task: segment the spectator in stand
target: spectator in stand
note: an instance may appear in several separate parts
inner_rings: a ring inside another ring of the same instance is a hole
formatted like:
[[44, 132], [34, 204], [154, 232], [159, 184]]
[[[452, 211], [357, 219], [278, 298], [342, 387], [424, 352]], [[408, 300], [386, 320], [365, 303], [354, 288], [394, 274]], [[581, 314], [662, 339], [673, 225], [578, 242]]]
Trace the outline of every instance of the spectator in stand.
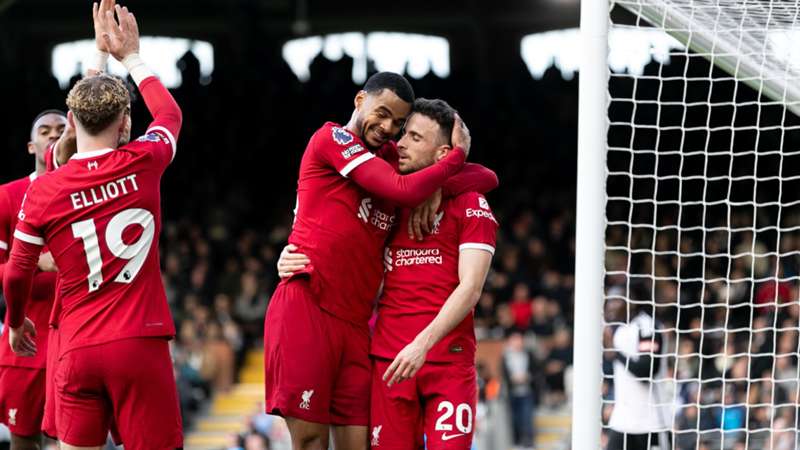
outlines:
[[508, 337], [502, 360], [504, 382], [507, 387], [512, 417], [512, 426], [514, 437], [514, 445], [526, 448], [532, 448], [534, 435], [533, 420], [533, 411], [537, 400], [536, 377], [536, 362], [532, 353], [524, 347], [523, 334], [514, 330]]
[[248, 334], [252, 335], [263, 327], [264, 317], [269, 299], [267, 293], [260, 290], [258, 277], [253, 272], [249, 271], [241, 274], [241, 286], [240, 291], [236, 299], [235, 310], [236, 315], [240, 318]]
[[532, 315], [532, 308], [530, 296], [530, 290], [527, 284], [523, 282], [517, 282], [514, 287], [510, 306], [516, 330], [521, 331], [525, 331], [529, 326]]
[[203, 346], [202, 364], [200, 371], [202, 378], [211, 385], [212, 389], [216, 392], [227, 392], [232, 386], [234, 379], [235, 359], [233, 350], [230, 344], [223, 335], [222, 328], [218, 321], [214, 320], [209, 322], [206, 328], [206, 333]]
[[548, 393], [545, 398], [545, 403], [549, 406], [560, 406], [566, 400], [565, 393], [566, 388], [565, 383], [565, 377], [567, 369], [572, 365], [572, 349], [571, 334], [568, 328], [560, 328], [555, 334], [553, 345], [544, 363], [544, 374]]

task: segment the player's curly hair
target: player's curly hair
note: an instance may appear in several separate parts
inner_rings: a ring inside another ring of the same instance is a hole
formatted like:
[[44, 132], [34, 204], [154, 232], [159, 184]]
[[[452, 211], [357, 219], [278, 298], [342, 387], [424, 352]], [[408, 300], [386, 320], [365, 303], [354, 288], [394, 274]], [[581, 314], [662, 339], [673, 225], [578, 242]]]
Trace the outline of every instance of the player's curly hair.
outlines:
[[440, 99], [433, 99], [419, 98], [414, 101], [413, 106], [412, 113], [418, 113], [428, 117], [438, 123], [440, 127], [442, 141], [451, 144], [451, 137], [457, 111], [445, 101]]
[[89, 134], [95, 135], [101, 132], [106, 128], [118, 117], [119, 113], [130, 108], [130, 94], [123, 80], [106, 74], [99, 74], [79, 80], [69, 92], [66, 103], [68, 107], [78, 121]]

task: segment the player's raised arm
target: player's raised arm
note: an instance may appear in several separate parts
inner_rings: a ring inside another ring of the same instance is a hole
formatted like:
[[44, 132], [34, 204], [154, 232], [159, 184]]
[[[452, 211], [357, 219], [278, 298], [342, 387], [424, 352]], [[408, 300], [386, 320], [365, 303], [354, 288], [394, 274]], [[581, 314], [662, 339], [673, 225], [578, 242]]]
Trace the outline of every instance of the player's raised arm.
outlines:
[[404, 207], [415, 207], [430, 196], [449, 178], [462, 169], [469, 150], [470, 142], [468, 134], [464, 135], [463, 129], [459, 128], [460, 132], [453, 141], [454, 150], [435, 164], [411, 174], [405, 175], [398, 174], [391, 164], [367, 151], [363, 144], [355, 140], [349, 131], [336, 127], [332, 127], [332, 137], [323, 133], [318, 138], [317, 145], [322, 157], [342, 175], [351, 179], [362, 188], [375, 195]]
[[[86, 68], [84, 76], [93, 76], [105, 72], [109, 55], [105, 39], [102, 36], [103, 31], [101, 18], [109, 11], [113, 12], [115, 7], [115, 0], [101, 0], [99, 4], [97, 2], [93, 3], [93, 8], [92, 13], [96, 47], [95, 52]], [[56, 169], [62, 165], [66, 164], [71, 157], [77, 152], [77, 146], [75, 130], [68, 121], [64, 131], [59, 139], [48, 150], [46, 156], [48, 171]]]
[[370, 158], [356, 168], [349, 174], [350, 178], [367, 191], [380, 197], [394, 202], [405, 207], [413, 207], [419, 204], [431, 195], [450, 177], [456, 173], [462, 168], [466, 154], [462, 149], [458, 148], [446, 157], [437, 163], [412, 174], [404, 175], [398, 174], [390, 164], [379, 158]]
[[110, 54], [124, 65], [137, 85], [152, 116], [153, 120], [148, 127], [148, 132], [161, 132], [169, 141], [172, 146], [174, 156], [178, 136], [182, 122], [182, 111], [170, 93], [147, 66], [139, 55], [139, 36], [138, 25], [134, 16], [127, 8], [115, 4], [116, 20], [111, 10], [100, 16], [102, 32], [101, 36], [104, 40]]
[[499, 186], [499, 180], [495, 172], [488, 168], [482, 165], [473, 163], [466, 163], [461, 171], [447, 180], [442, 187], [442, 195], [446, 197], [454, 197], [467, 192], [477, 192], [485, 194], [495, 189]]

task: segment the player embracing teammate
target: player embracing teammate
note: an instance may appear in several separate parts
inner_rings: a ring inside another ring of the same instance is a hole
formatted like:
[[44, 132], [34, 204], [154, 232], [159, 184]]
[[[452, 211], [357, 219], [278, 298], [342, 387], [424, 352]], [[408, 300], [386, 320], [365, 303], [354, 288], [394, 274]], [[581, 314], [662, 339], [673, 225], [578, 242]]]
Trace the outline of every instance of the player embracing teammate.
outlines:
[[[371, 436], [353, 434], [343, 447], [339, 441], [336, 448], [362, 448], [415, 449], [421, 447], [423, 432], [428, 436], [428, 448], [470, 448], [477, 391], [474, 363], [475, 343], [471, 312], [482, 289], [494, 249], [497, 224], [484, 197], [474, 191], [494, 188], [479, 184], [482, 188], [457, 190], [446, 196], [440, 208], [435, 207], [431, 233], [421, 241], [396, 230], [396, 225], [408, 222], [414, 203], [399, 203], [406, 208], [396, 218], [394, 209], [379, 216], [359, 206], [350, 215], [363, 219], [365, 225], [382, 224], [381, 217], [391, 217], [388, 229], [395, 229], [384, 253], [384, 240], [389, 234], [380, 235], [369, 241], [353, 233], [335, 236], [339, 251], [330, 255], [292, 234], [290, 250], [299, 247], [296, 254], [283, 253], [279, 266], [285, 289], [295, 286], [299, 294], [288, 299], [296, 310], [301, 308], [317, 320], [309, 325], [290, 314], [274, 314], [290, 307], [271, 304], [266, 323], [268, 411], [288, 415], [290, 427], [304, 417], [306, 429], [323, 428], [327, 423], [337, 425], [336, 418], [302, 413], [314, 406], [319, 384], [277, 391], [277, 387], [288, 387], [304, 373], [300, 368], [290, 374], [274, 366], [308, 364], [307, 383], [331, 379], [327, 361], [344, 361], [360, 370], [357, 378], [341, 369], [335, 381], [326, 385], [320, 400], [323, 415], [343, 404], [327, 403], [332, 396], [347, 399], [350, 413], [359, 412], [359, 424], [371, 409]], [[382, 154], [407, 176], [420, 176], [461, 155], [461, 146], [469, 148], [469, 136], [453, 109], [444, 102], [419, 99], [415, 103], [401, 140]], [[358, 339], [338, 335], [327, 326], [337, 314], [326, 309], [325, 302], [329, 291], [315, 279], [321, 263], [326, 275], [340, 283], [359, 282], [355, 274], [371, 271], [382, 272], [381, 261], [386, 262], [386, 276], [378, 275], [373, 285], [362, 286], [361, 296], [341, 300], [341, 307], [360, 308], [362, 322], [347, 325], [361, 330]], [[372, 347], [373, 364], [365, 357], [366, 317], [372, 309], [372, 296], [382, 278], [384, 285]], [[327, 448], [326, 436], [303, 440], [303, 434], [292, 433], [293, 448]], [[324, 225], [333, 215], [316, 213], [309, 219]], [[280, 410], [278, 402], [269, 403], [271, 394], [280, 398], [289, 410]], [[276, 352], [269, 349], [288, 343], [294, 351]], [[381, 248], [368, 254], [362, 249], [366, 243]], [[360, 374], [365, 368], [372, 373], [366, 382]], [[303, 190], [303, 165], [298, 192]], [[349, 219], [344, 201], [343, 221]], [[282, 301], [278, 291], [272, 301]], [[350, 359], [340, 357], [350, 351]]]

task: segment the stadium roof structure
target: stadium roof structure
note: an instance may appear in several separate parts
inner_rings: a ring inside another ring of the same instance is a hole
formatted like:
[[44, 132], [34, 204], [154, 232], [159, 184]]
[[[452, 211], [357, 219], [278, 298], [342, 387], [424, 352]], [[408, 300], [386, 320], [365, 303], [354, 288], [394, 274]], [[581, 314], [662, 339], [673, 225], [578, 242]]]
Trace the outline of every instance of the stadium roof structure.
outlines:
[[[382, 9], [378, 1], [272, 0], [173, 0], [166, 2], [159, 0], [135, 0], [135, 13], [146, 23], [150, 33], [207, 35], [242, 30], [231, 26], [246, 24], [270, 35], [295, 35], [328, 33], [344, 31], [399, 31], [446, 35], [449, 31], [466, 28], [478, 33], [501, 29], [507, 32], [517, 30], [521, 35], [556, 28], [576, 27], [578, 23], [578, 0], [496, 0], [492, 1], [468, 0], [457, 2], [432, 2], [428, 0], [411, 0], [387, 3]], [[84, 34], [86, 18], [90, 9], [90, 1], [38, 0], [0, 0], [0, 22], [7, 34], [10, 26], [15, 31], [54, 34], [67, 38], [78, 38], [77, 33]]]

